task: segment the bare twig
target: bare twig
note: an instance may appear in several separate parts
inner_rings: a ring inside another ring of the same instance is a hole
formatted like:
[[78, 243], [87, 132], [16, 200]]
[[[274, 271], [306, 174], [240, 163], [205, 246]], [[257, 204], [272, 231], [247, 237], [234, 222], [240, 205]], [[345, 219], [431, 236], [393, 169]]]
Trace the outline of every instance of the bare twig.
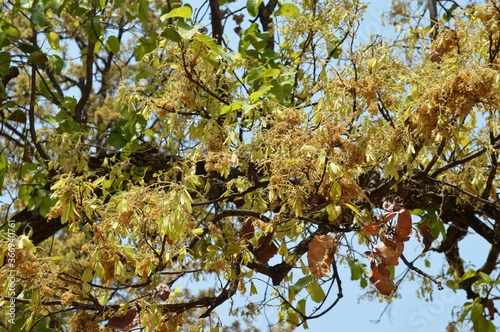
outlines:
[[414, 266], [413, 262], [409, 262], [404, 255], [400, 255], [402, 260], [409, 269], [421, 275], [426, 278], [427, 278], [437, 285], [437, 286], [439, 290], [443, 290], [444, 289], [441, 282], [437, 280], [428, 274], [424, 272], [420, 269]]

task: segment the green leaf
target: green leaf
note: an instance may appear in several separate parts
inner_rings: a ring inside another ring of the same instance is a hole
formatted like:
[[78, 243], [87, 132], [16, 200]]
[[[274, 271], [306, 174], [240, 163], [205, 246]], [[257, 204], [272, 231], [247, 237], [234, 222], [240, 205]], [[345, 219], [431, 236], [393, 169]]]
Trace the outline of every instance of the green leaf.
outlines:
[[116, 276], [122, 276], [124, 272], [124, 268], [123, 264], [120, 260], [116, 260], [115, 266], [115, 270], [114, 272]]
[[38, 65], [44, 64], [48, 62], [48, 58], [46, 54], [40, 51], [36, 51], [30, 54], [27, 61], [29, 64]]
[[279, 76], [281, 70], [277, 69], [271, 69], [263, 71], [260, 69], [256, 69], [251, 71], [250, 71], [248, 75], [245, 78], [245, 82], [249, 82], [260, 79], [270, 77], [275, 77]]
[[32, 8], [34, 0], [20, 0], [19, 2], [22, 9], [28, 9]]
[[10, 69], [11, 56], [9, 52], [0, 52], [0, 75], [5, 77], [9, 73]]
[[272, 87], [273, 86], [264, 84], [261, 87], [258, 91], [256, 91], [251, 94], [250, 93], [249, 99], [251, 103], [256, 103], [262, 95], [263, 95], [272, 88]]
[[287, 314], [287, 323], [293, 326], [297, 326], [300, 322], [299, 317], [296, 312], [292, 309], [288, 309]]
[[86, 267], [88, 268], [85, 268], [84, 272], [81, 278], [82, 284], [86, 284], [90, 281], [92, 280], [92, 269], [90, 267]]
[[90, 0], [82, 0], [76, 2], [75, 14], [78, 15], [83, 15], [89, 12], [90, 10]]
[[147, 20], [149, 15], [150, 9], [148, 4], [149, 2], [149, 0], [139, 0], [139, 14], [138, 16], [142, 23], [147, 24]]
[[84, 28], [88, 36], [90, 42], [95, 43], [97, 43], [100, 39], [102, 34], [101, 29], [101, 23], [100, 25], [101, 16], [94, 16], [87, 20], [84, 25]]
[[151, 36], [148, 36], [140, 38], [136, 48], [134, 52], [134, 56], [136, 60], [137, 61], [141, 61], [145, 55], [155, 50], [156, 46], [156, 38], [157, 36], [152, 34]]
[[32, 8], [32, 14], [30, 18], [30, 22], [31, 22], [33, 26], [44, 26], [45, 24], [45, 8], [43, 3], [41, 2], [37, 2]]
[[340, 56], [342, 52], [342, 48], [340, 44], [341, 43], [339, 39], [337, 37], [333, 36], [331, 39], [327, 40], [326, 39], [327, 49], [328, 55], [335, 59], [338, 59]]
[[328, 218], [331, 222], [337, 219], [340, 215], [342, 211], [341, 207], [333, 204], [329, 204], [326, 208], [328, 214]]
[[114, 131], [115, 132], [111, 132], [109, 136], [109, 144], [113, 147], [117, 149], [121, 149], [122, 148], [128, 143], [121, 133]]
[[226, 105], [221, 108], [219, 112], [219, 116], [222, 115], [226, 114], [233, 111], [241, 109], [242, 104], [241, 103], [240, 101], [234, 101], [236, 102], [232, 102], [230, 105]]
[[479, 304], [477, 304], [472, 308], [471, 313], [471, 320], [473, 323], [473, 328], [475, 332], [493, 332], [496, 330], [494, 324], [484, 316], [484, 309], [483, 305]]
[[184, 39], [191, 39], [196, 33], [201, 25], [202, 24], [198, 24], [194, 26], [191, 26], [183, 22], [179, 22], [178, 25], [178, 32], [180, 36]]
[[258, 293], [258, 291], [254, 283], [252, 282], [251, 281], [250, 294], [251, 295], [257, 295]]
[[29, 238], [28, 236], [23, 234], [24, 235], [19, 236], [19, 239], [18, 246], [20, 249], [25, 248], [32, 252], [32, 253], [36, 253], [36, 248]]
[[115, 36], [109, 36], [106, 41], [106, 46], [110, 52], [111, 52], [114, 54], [118, 54], [120, 51], [120, 43], [119, 39]]
[[261, 4], [263, 0], [247, 0], [246, 9], [247, 7], [248, 12], [252, 17], [256, 17], [258, 14], [258, 8], [260, 4]]
[[308, 293], [311, 295], [311, 299], [316, 303], [320, 303], [324, 300], [326, 296], [323, 290], [319, 284], [316, 279], [312, 279], [310, 283], [308, 284], [307, 289]]
[[453, 280], [450, 279], [446, 281], [446, 286], [455, 291], [458, 290], [459, 286], [458, 287], [458, 282], [457, 282]]
[[164, 15], [160, 16], [160, 19], [163, 23], [166, 19], [178, 17], [179, 18], [183, 18], [187, 19], [191, 17], [192, 11], [191, 7], [187, 6], [181, 6], [183, 7], [176, 8]]
[[48, 56], [49, 62], [51, 67], [54, 71], [54, 72], [60, 74], [64, 66], [64, 62], [62, 58], [60, 56], [53, 54]]
[[8, 169], [8, 161], [6, 157], [2, 154], [0, 154], [0, 195], [3, 187], [3, 185], [4, 179]]
[[196, 35], [195, 39], [201, 42], [206, 45], [209, 49], [213, 51], [218, 55], [220, 55], [229, 60], [230, 58], [227, 53], [224, 52], [220, 46], [216, 43], [212, 37], [205, 35], [201, 34], [197, 34], [199, 35]]
[[24, 124], [26, 123], [27, 119], [25, 112], [19, 109], [18, 109], [13, 112], [12, 112], [8, 118], [9, 121], [13, 121]]
[[60, 39], [60, 38], [58, 34], [52, 31], [51, 31], [47, 34], [47, 38], [50, 45], [54, 51], [60, 52], [60, 45], [59, 47]]
[[351, 280], [358, 280], [362, 278], [364, 272], [364, 268], [365, 264], [359, 263], [354, 263], [350, 264], [351, 272]]
[[47, 8], [51, 8], [55, 10], [58, 14], [59, 15], [60, 15], [60, 11], [62, 4], [63, 6], [64, 0], [49, 0], [47, 3]]
[[491, 277], [487, 274], [483, 272], [479, 271], [478, 273], [481, 280], [485, 282], [486, 283], [491, 283], [492, 281]]
[[303, 290], [310, 281], [313, 278], [310, 276], [305, 276], [298, 280], [294, 285], [290, 287], [290, 292], [294, 295], [298, 294], [301, 290]]
[[45, 218], [50, 211], [51, 208], [57, 203], [57, 199], [53, 199], [48, 196], [46, 196], [42, 198], [40, 205], [39, 211], [41, 216]]
[[179, 34], [174, 28], [168, 27], [162, 32], [162, 36], [174, 42], [181, 42], [182, 40], [181, 36]]
[[19, 45], [19, 49], [23, 52], [30, 54], [37, 51], [39, 51], [41, 50], [37, 47], [31, 44], [25, 43], [20, 43]]
[[296, 18], [300, 16], [301, 12], [299, 8], [294, 4], [288, 3], [283, 3], [279, 8], [274, 14], [273, 16], [281, 16], [291, 18]]
[[303, 299], [299, 300], [296, 306], [296, 309], [300, 312], [305, 315], [306, 313], [306, 299]]
[[468, 270], [464, 273], [460, 279], [460, 282], [476, 276], [477, 274], [477, 272], [471, 269]]

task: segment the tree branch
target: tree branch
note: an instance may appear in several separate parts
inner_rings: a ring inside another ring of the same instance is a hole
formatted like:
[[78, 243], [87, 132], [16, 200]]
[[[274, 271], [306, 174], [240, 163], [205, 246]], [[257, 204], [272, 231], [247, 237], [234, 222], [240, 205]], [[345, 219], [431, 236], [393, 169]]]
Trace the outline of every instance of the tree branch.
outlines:
[[434, 39], [437, 35], [438, 31], [437, 30], [438, 17], [437, 6], [437, 0], [428, 0], [428, 5], [429, 9], [430, 19], [431, 25], [430, 23], [431, 29], [434, 28], [435, 28], [435, 30], [432, 35], [432, 39]]
[[[439, 168], [433, 172], [430, 176], [433, 178], [435, 178], [440, 174], [445, 171], [459, 165], [463, 164], [476, 158], [487, 152], [487, 148], [482, 148], [476, 152], [469, 155], [468, 156], [450, 163], [444, 166]], [[500, 148], [500, 144], [496, 144], [491, 148], [495, 149], [499, 149]]]
[[221, 46], [223, 33], [222, 19], [220, 11], [219, 0], [209, 0], [211, 13], [212, 36], [215, 39], [217, 44]]
[[[35, 116], [36, 94], [36, 85], [37, 69], [37, 65], [33, 63], [32, 66], [31, 78], [30, 105], [28, 113], [29, 119], [29, 130], [31, 138], [36, 150], [40, 157], [44, 162], [48, 161], [49, 159], [47, 155], [38, 141], [37, 138], [35, 126]], [[36, 45], [36, 40], [37, 32], [33, 27], [33, 40]]]
[[[269, 0], [268, 5], [264, 5], [263, 1], [259, 6], [258, 11], [258, 16], [260, 20], [262, 27], [265, 32], [269, 32], [272, 22], [271, 14], [273, 13], [275, 8], [276, 8], [278, 1], [276, 0]], [[268, 43], [267, 48], [271, 50], [274, 50], [274, 34], [270, 34]]]
[[78, 102], [75, 107], [75, 111], [74, 118], [77, 123], [84, 123], [84, 109], [89, 99], [90, 95], [92, 91], [93, 81], [93, 68], [94, 58], [95, 44], [89, 41], [87, 48], [87, 51], [85, 64], [86, 70], [85, 79], [85, 83], [80, 100]]

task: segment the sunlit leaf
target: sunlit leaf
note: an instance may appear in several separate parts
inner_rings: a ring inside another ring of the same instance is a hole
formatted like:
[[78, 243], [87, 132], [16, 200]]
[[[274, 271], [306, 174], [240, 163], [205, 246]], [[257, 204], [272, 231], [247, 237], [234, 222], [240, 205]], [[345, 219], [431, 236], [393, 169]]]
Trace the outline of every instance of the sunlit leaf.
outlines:
[[58, 34], [52, 31], [51, 31], [47, 34], [47, 38], [50, 45], [54, 51], [60, 51], [60, 45], [59, 47], [60, 39], [60, 38]]
[[[290, 3], [283, 3], [274, 14], [274, 16], [281, 16], [291, 18], [296, 18], [300, 16], [301, 12], [299, 8], [294, 4]], [[247, 7], [248, 9], [248, 5], [247, 3]]]
[[325, 294], [322, 288], [319, 284], [317, 280], [318, 279], [312, 279], [307, 286], [307, 290], [310, 295], [312, 300], [317, 303], [320, 303], [325, 300], [326, 295]]
[[188, 40], [192, 38], [198, 31], [199, 27], [200, 29], [201, 24], [197, 24], [193, 26], [180, 22], [179, 24], [178, 22], [178, 30], [177, 30], [179, 34], [183, 39], [187, 39]]
[[37, 250], [35, 246], [31, 241], [28, 236], [24, 235], [20, 235], [18, 239], [18, 246], [20, 249], [25, 248], [32, 252], [32, 253], [36, 253]]
[[164, 21], [167, 19], [176, 17], [180, 18], [184, 18], [187, 19], [191, 17], [192, 11], [191, 7], [189, 6], [181, 6], [183, 7], [176, 8], [166, 14], [161, 16], [159, 20]]
[[51, 54], [47, 56], [49, 57], [48, 58], [51, 69], [54, 70], [55, 73], [61, 73], [63, 68], [64, 68], [64, 64], [63, 59], [59, 56], [55, 54]]
[[260, 4], [261, 4], [263, 0], [247, 0], [246, 7], [248, 11], [249, 14], [253, 17], [257, 16], [258, 12], [258, 8]]

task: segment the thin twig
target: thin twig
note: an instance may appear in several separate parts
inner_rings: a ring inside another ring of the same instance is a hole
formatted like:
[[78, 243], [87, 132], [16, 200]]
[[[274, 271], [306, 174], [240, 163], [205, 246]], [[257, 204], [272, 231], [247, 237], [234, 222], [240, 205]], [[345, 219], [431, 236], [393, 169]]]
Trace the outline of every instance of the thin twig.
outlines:
[[421, 275], [426, 278], [427, 278], [437, 285], [439, 291], [444, 289], [441, 282], [437, 280], [428, 274], [424, 272], [420, 269], [414, 266], [413, 262], [409, 262], [404, 255], [400, 255], [402, 260], [406, 265], [409, 269]]

